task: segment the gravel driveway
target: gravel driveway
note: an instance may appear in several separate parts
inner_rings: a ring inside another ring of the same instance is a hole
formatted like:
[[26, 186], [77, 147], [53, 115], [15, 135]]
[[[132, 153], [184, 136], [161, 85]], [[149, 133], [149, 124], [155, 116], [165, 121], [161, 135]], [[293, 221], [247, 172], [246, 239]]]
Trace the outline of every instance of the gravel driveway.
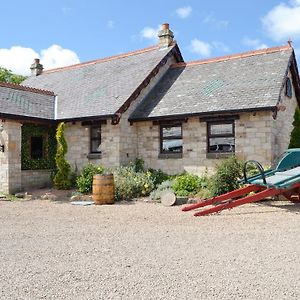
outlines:
[[46, 200], [30, 200], [32, 201], [0, 202], [0, 299], [7, 299], [300, 299], [300, 206], [286, 202], [267, 202], [243, 206], [217, 215], [194, 218], [191, 213], [182, 213], [179, 207], [164, 207], [159, 204], [138, 202], [124, 203], [108, 206], [74, 206], [66, 202], [53, 202]]

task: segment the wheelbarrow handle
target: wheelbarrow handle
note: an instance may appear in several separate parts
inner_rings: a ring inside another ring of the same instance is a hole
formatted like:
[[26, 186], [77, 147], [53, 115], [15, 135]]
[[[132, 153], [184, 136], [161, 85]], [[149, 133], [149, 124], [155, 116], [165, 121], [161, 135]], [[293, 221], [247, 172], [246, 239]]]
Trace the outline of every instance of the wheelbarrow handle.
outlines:
[[264, 184], [267, 184], [265, 176], [263, 167], [262, 166], [258, 161], [254, 160], [249, 160], [245, 162], [244, 167], [243, 174], [244, 172], [244, 179], [245, 183], [248, 183], [247, 172], [247, 165], [250, 163], [254, 164], [259, 171], [262, 178]]

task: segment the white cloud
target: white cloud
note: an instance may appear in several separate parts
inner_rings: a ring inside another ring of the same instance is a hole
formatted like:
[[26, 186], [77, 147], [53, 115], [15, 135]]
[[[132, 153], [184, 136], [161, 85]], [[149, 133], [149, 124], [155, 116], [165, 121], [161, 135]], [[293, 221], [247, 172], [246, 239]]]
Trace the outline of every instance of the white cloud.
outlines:
[[211, 14], [204, 18], [202, 22], [205, 24], [207, 24], [215, 28], [220, 29], [228, 27], [229, 23], [229, 21], [225, 20], [221, 20], [217, 19]]
[[230, 52], [230, 48], [225, 44], [221, 42], [217, 41], [213, 41], [210, 43], [202, 41], [196, 38], [192, 40], [188, 48], [189, 48], [190, 52], [197, 54], [201, 57], [199, 58], [205, 58], [211, 56], [212, 52], [215, 50], [219, 52], [223, 52], [226, 53]]
[[48, 48], [41, 51], [41, 55], [40, 56], [41, 62], [44, 66], [45, 69], [49, 69], [54, 68], [70, 65], [79, 63], [80, 61], [77, 55], [74, 51], [67, 49], [65, 49], [58, 45], [53, 45]]
[[180, 18], [184, 19], [190, 16], [192, 12], [192, 7], [190, 6], [183, 6], [185, 7], [181, 7], [177, 9], [176, 8], [176, 13]]
[[0, 66], [12, 70], [14, 73], [22, 75], [30, 75], [30, 67], [33, 62], [34, 58], [40, 58], [41, 62], [45, 69], [49, 69], [79, 63], [79, 59], [76, 53], [68, 49], [65, 49], [58, 45], [53, 45], [48, 48], [43, 50], [39, 53], [33, 49], [20, 46], [14, 46], [9, 49], [0, 49]]
[[202, 57], [207, 57], [211, 55], [212, 49], [212, 45], [206, 42], [200, 40], [196, 38], [192, 40], [190, 45], [189, 48], [191, 52], [199, 55]]
[[148, 39], [153, 41], [156, 42], [158, 38], [158, 33], [161, 28], [161, 26], [156, 27], [158, 28], [149, 27], [145, 27], [141, 30], [140, 34], [143, 39]]
[[109, 20], [106, 25], [108, 29], [114, 29], [115, 28], [115, 24], [113, 20]]
[[274, 7], [262, 18], [262, 22], [265, 30], [272, 39], [276, 41], [282, 41], [291, 38], [295, 40], [300, 39], [300, 0], [291, 0], [288, 4], [282, 3]]
[[243, 45], [249, 46], [255, 49], [255, 50], [268, 48], [268, 45], [262, 42], [258, 39], [253, 39], [246, 37], [242, 40]]

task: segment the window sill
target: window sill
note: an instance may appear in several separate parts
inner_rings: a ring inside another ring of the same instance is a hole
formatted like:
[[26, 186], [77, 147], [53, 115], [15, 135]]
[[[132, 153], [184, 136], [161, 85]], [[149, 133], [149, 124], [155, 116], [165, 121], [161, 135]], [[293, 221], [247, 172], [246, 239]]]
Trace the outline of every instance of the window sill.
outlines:
[[222, 159], [230, 157], [231, 156], [236, 154], [233, 152], [228, 152], [226, 153], [207, 153], [206, 156], [207, 159]]
[[182, 158], [182, 153], [160, 153], [158, 156], [159, 159], [175, 159]]
[[101, 153], [89, 153], [87, 156], [88, 159], [101, 159]]

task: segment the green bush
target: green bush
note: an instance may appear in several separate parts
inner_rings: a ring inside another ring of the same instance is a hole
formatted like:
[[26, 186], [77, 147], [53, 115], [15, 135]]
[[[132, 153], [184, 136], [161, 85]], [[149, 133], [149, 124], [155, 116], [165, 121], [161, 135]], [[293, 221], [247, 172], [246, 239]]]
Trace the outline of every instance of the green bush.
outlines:
[[294, 115], [294, 119], [293, 124], [294, 127], [291, 133], [289, 148], [300, 148], [300, 109], [297, 105]]
[[161, 184], [157, 186], [157, 188], [150, 193], [150, 198], [151, 200], [160, 201], [161, 198], [164, 192], [169, 191], [174, 192], [173, 188], [172, 187], [174, 183], [174, 182], [170, 180], [167, 180], [161, 183]]
[[242, 171], [243, 163], [236, 158], [235, 156], [231, 156], [218, 165], [216, 167], [216, 173], [210, 178], [209, 183], [209, 189], [213, 197], [214, 196], [220, 195], [239, 188], [238, 180], [242, 177]]
[[93, 177], [96, 174], [101, 174], [104, 172], [104, 168], [103, 167], [98, 165], [88, 164], [82, 170], [80, 176], [77, 177], [76, 181], [77, 187], [79, 192], [84, 193], [88, 193], [92, 191]]
[[161, 170], [151, 169], [151, 168], [147, 170], [149, 172], [153, 182], [155, 188], [159, 186], [160, 184], [169, 179], [169, 175], [165, 173]]
[[136, 158], [134, 162], [131, 166], [132, 166], [135, 172], [144, 172], [144, 160], [140, 158]]
[[116, 200], [129, 200], [136, 197], [147, 196], [154, 189], [154, 185], [149, 172], [136, 172], [134, 166], [129, 166], [125, 167], [121, 166], [114, 170], [115, 190], [115, 196]]
[[68, 150], [67, 142], [66, 141], [64, 137], [64, 129], [65, 123], [61, 122], [58, 127], [56, 132], [57, 148], [55, 159], [57, 170], [57, 171], [54, 178], [54, 185], [59, 189], [69, 189], [71, 186], [71, 182], [70, 178], [71, 170], [70, 164], [65, 160], [65, 156]]
[[184, 173], [186, 174], [179, 175], [175, 177], [173, 186], [172, 187], [176, 195], [181, 196], [188, 196], [195, 195], [201, 189], [206, 187], [207, 185], [207, 176], [200, 177], [189, 173]]

